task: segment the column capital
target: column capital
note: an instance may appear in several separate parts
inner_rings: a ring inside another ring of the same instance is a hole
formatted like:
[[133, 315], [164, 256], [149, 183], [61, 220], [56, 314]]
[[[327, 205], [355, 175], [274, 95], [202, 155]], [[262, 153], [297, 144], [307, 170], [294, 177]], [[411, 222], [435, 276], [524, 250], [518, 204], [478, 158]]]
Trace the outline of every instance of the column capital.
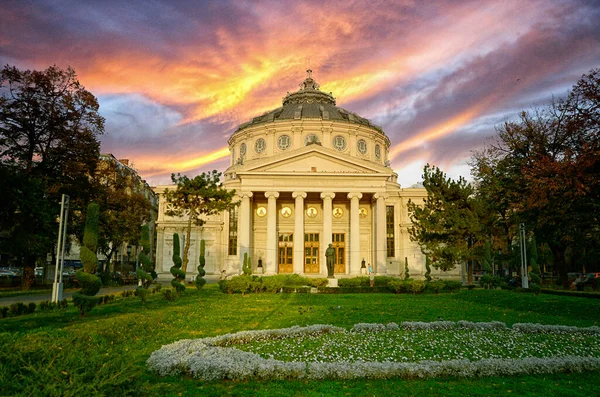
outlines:
[[294, 199], [300, 197], [303, 199], [305, 199], [307, 197], [307, 193], [306, 192], [302, 192], [298, 191], [292, 193], [292, 196]]
[[335, 193], [331, 192], [322, 192], [320, 195], [321, 199], [331, 199], [335, 198]]
[[386, 193], [375, 193], [372, 198], [373, 200], [377, 200], [381, 199], [385, 200], [390, 196]]
[[355, 198], [359, 199], [359, 200], [363, 197], [362, 193], [356, 192], [350, 192], [352, 193], [348, 193], [347, 198], [351, 200]]
[[267, 191], [269, 192], [265, 192], [265, 198], [269, 199], [270, 198], [278, 198], [279, 196], [279, 192]]
[[238, 193], [237, 193], [240, 198], [249, 198], [253, 197], [253, 192], [249, 191], [243, 191]]

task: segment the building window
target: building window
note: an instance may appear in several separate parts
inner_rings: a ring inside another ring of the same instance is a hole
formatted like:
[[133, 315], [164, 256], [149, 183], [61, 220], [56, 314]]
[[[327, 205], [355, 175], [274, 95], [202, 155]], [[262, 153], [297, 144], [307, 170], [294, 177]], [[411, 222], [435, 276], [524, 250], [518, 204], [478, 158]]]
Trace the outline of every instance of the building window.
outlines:
[[266, 142], [264, 138], [258, 138], [255, 142], [255, 151], [257, 154], [261, 153], [265, 150], [266, 146]]
[[378, 159], [382, 158], [381, 157], [381, 152], [380, 145], [376, 145], [375, 148], [375, 157]]
[[286, 150], [290, 147], [291, 143], [290, 137], [287, 135], [280, 135], [277, 142], [279, 150]]
[[229, 230], [228, 251], [228, 255], [237, 255], [237, 245], [238, 223], [238, 208], [239, 207], [235, 206], [229, 209]]
[[357, 143], [357, 148], [360, 154], [365, 155], [367, 152], [367, 144], [365, 140], [364, 139], [360, 139]]
[[340, 151], [344, 151], [346, 148], [346, 141], [344, 137], [339, 135], [335, 137], [334, 136], [333, 145], [336, 149]]
[[394, 245], [395, 237], [394, 230], [395, 232], [394, 223], [394, 206], [386, 206], [386, 227], [387, 253], [387, 257], [395, 257], [395, 247]]
[[247, 147], [245, 143], [242, 143], [240, 147], [240, 154], [242, 157], [245, 156], [247, 149]]

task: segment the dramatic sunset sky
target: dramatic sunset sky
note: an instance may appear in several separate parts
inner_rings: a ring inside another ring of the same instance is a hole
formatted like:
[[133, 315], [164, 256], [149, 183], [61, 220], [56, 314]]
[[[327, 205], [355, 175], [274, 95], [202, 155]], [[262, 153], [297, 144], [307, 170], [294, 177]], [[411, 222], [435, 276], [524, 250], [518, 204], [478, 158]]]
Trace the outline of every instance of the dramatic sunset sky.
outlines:
[[192, 176], [212, 168], [224, 171], [228, 164], [227, 140], [237, 125], [279, 105], [287, 91], [297, 91], [309, 62], [321, 90], [334, 93], [338, 105], [380, 124], [392, 142], [391, 163], [404, 187], [420, 181], [423, 164], [428, 162], [439, 166], [451, 176], [470, 176], [466, 163], [472, 151], [481, 148], [494, 133], [494, 126], [515, 117], [519, 111], [547, 105], [553, 95], [560, 98], [590, 69], [600, 67], [600, 1], [567, 0], [395, 1], [211, 1], [5, 0], [0, 3], [0, 62], [24, 69], [43, 69], [53, 64], [74, 67], [82, 84], [98, 97], [106, 125], [101, 151], [132, 160], [138, 172], [152, 184], [169, 183], [172, 171]]

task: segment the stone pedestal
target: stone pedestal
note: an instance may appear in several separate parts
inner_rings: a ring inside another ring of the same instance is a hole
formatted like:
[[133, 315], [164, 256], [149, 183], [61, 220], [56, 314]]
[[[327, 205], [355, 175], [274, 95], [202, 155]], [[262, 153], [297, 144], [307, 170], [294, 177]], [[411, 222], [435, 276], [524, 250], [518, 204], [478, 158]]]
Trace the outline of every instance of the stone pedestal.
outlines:
[[338, 279], [332, 278], [328, 278], [328, 287], [333, 288], [337, 288], [338, 286]]

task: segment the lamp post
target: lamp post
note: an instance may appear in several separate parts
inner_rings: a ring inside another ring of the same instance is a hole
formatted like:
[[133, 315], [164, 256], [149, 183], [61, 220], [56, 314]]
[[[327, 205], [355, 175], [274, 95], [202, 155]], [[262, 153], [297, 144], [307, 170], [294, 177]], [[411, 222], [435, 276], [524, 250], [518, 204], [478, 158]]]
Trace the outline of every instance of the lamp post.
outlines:
[[525, 224], [521, 222], [520, 227], [520, 238], [521, 260], [521, 270], [522, 288], [527, 289], [529, 288], [528, 282], [527, 269], [526, 246], [525, 235]]

